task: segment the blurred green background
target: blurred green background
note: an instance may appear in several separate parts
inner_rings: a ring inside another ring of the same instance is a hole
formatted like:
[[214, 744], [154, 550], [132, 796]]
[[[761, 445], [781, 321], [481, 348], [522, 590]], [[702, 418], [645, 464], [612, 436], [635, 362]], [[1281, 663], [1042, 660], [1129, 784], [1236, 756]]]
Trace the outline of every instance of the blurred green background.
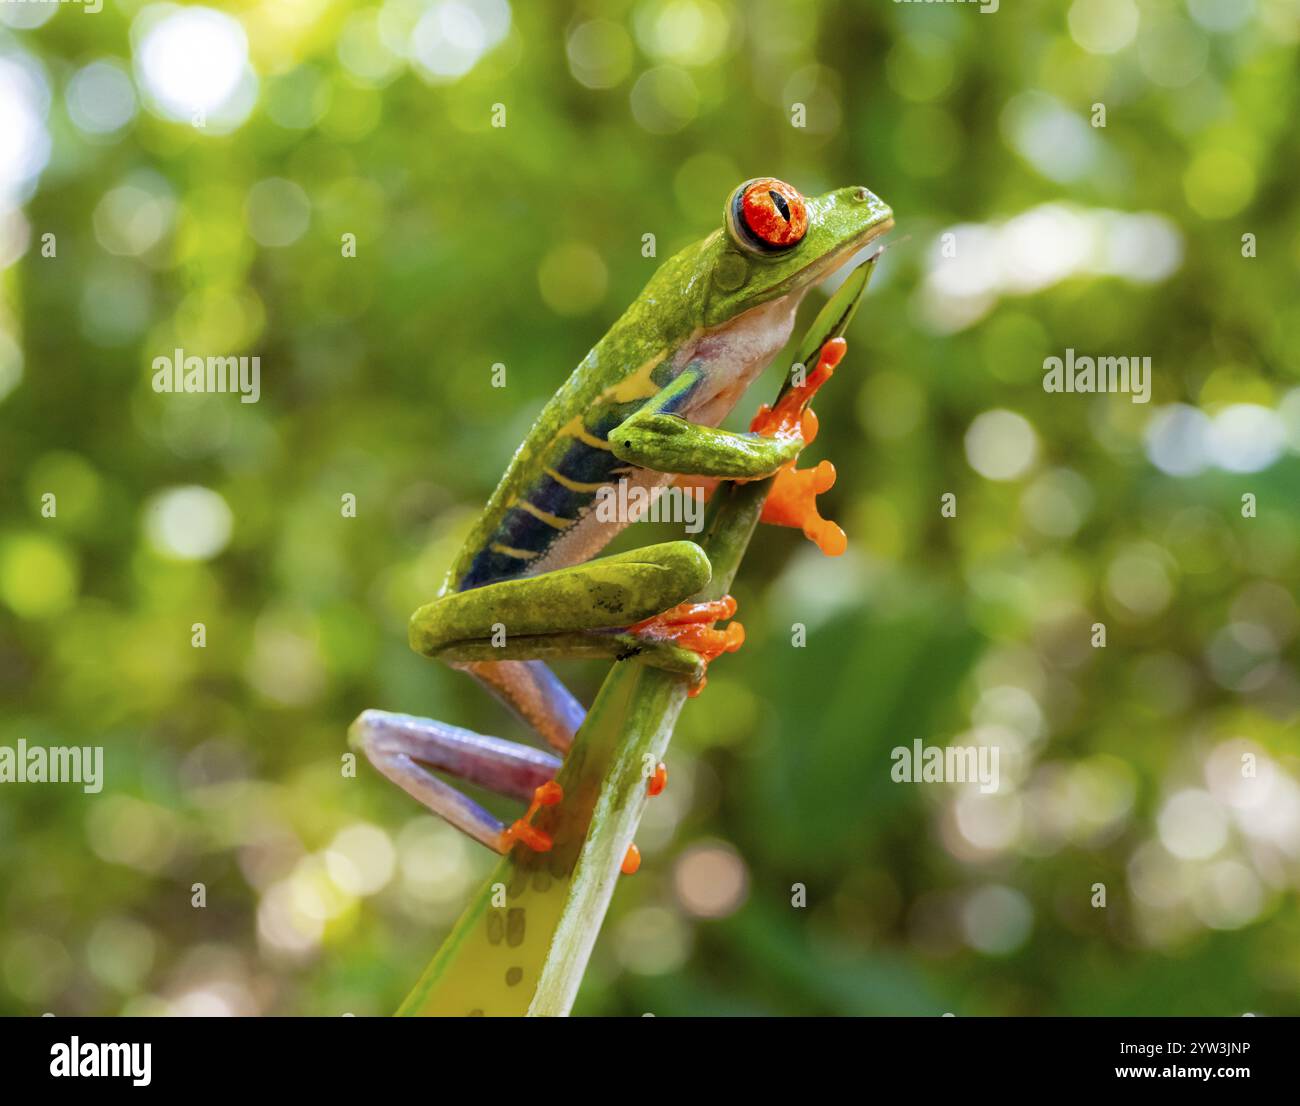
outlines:
[[[1107, 0], [1003, 5], [700, 0], [527, 4], [495, 0], [309, 0], [198, 7], [110, 0], [103, 6], [0, 4], [0, 744], [103, 744], [108, 782], [98, 796], [69, 785], [0, 785], [0, 1013], [389, 1013], [409, 988], [492, 861], [362, 764], [344, 775], [345, 727], [366, 706], [416, 713], [519, 739], [523, 728], [473, 683], [408, 651], [405, 632], [542, 404], [669, 253], [719, 226], [723, 199], [744, 178], [776, 174], [808, 193], [865, 183], [895, 207], [897, 242], [850, 333], [850, 355], [819, 403], [823, 431], [809, 457], [832, 457], [841, 474], [823, 509], [850, 532], [850, 553], [828, 562], [794, 532], [762, 528], [735, 588], [750, 642], [715, 665], [706, 694], [688, 704], [669, 756], [670, 782], [637, 835], [646, 862], [618, 891], [576, 1010], [589, 1014], [1300, 1014], [1300, 702], [1295, 585], [1300, 575], [1300, 223], [1295, 198], [1300, 7], [1294, 0]], [[892, 783], [890, 750], [916, 741], [999, 746], [1001, 791]], [[151, 363], [174, 350], [261, 357], [261, 399], [154, 393]], [[1043, 359], [1066, 352], [1152, 357], [1152, 399], [1045, 393]], [[593, 662], [563, 672], [588, 701], [606, 668]], [[733, 426], [776, 389], [781, 363], [746, 398]], [[670, 528], [637, 525], [616, 548], [665, 539]]]

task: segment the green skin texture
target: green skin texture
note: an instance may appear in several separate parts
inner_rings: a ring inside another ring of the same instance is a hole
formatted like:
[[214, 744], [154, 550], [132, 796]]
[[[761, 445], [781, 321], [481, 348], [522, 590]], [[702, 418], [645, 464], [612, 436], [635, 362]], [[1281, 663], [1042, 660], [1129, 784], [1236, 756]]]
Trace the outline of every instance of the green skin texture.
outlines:
[[[758, 252], [742, 243], [724, 219], [724, 226], [667, 260], [621, 317], [591, 351], [540, 414], [449, 571], [439, 598], [416, 611], [410, 622], [410, 643], [416, 651], [452, 662], [637, 655], [647, 663], [698, 678], [703, 670], [696, 655], [670, 644], [610, 632], [658, 614], [698, 592], [710, 578], [709, 559], [691, 542], [666, 543], [631, 554], [457, 592], [456, 583], [492, 536], [503, 515], [572, 440], [566, 427], [612, 409], [625, 418], [608, 436], [614, 455], [628, 464], [665, 473], [748, 479], [768, 477], [799, 453], [804, 443], [797, 435], [775, 438], [716, 429], [661, 411], [681, 390], [711, 371], [706, 361], [693, 362], [671, 380], [673, 353], [704, 332], [729, 324], [753, 309], [816, 284], [893, 224], [891, 209], [865, 188], [848, 186], [807, 200], [808, 228], [799, 244], [783, 252]], [[625, 399], [650, 364], [649, 385], [659, 389], [646, 399]], [[494, 646], [491, 632], [497, 624], [509, 627], [505, 646]]]
[[[557, 777], [565, 793], [564, 803], [540, 812], [534, 824], [554, 836], [554, 848], [545, 854], [518, 847], [499, 861], [399, 1010], [402, 1016], [561, 1016], [569, 1013], [616, 882], [621, 863], [647, 801], [646, 781], [665, 754], [690, 682], [680, 674], [642, 664], [615, 664], [606, 679]], [[728, 590], [757, 525], [772, 479], [725, 485], [715, 497], [698, 553], [713, 572], [692, 596], [699, 601], [720, 598]], [[812, 324], [799, 346], [796, 365], [809, 364], [826, 341], [844, 334], [874, 269], [874, 257], [850, 276]]]

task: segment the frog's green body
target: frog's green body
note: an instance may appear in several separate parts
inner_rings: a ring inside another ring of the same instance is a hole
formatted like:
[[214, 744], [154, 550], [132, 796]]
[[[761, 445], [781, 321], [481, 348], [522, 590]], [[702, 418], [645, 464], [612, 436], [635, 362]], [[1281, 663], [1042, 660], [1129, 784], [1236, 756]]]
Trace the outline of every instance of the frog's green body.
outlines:
[[[589, 510], [600, 488], [624, 478], [651, 488], [664, 483], [672, 474], [634, 463], [610, 431], [645, 409], [690, 365], [699, 378], [658, 409], [700, 426], [716, 426], [787, 340], [803, 294], [891, 224], [889, 208], [865, 189], [845, 188], [808, 201], [808, 232], [790, 253], [757, 256], [720, 229], [664, 262], [642, 293], [585, 358], [540, 414], [449, 572], [443, 591], [458, 591], [585, 561], [605, 546], [623, 523], [600, 523]], [[710, 474], [708, 456], [700, 456], [699, 465], [671, 471]]]
[[[591, 561], [631, 518], [611, 519], [592, 509], [599, 491], [622, 480], [653, 490], [680, 474], [739, 479], [769, 476], [799, 453], [801, 438], [732, 433], [716, 429], [750, 383], [787, 342], [803, 294], [893, 225], [890, 209], [865, 188], [843, 188], [806, 201], [787, 185], [766, 178], [741, 185], [728, 204], [726, 226], [668, 260], [542, 411], [450, 569], [439, 597], [415, 613], [411, 621], [411, 646], [470, 671], [505, 699], [557, 749], [565, 750], [585, 711], [541, 662], [546, 657], [584, 655], [631, 657], [699, 679], [704, 666], [697, 652], [632, 628], [685, 600], [710, 580], [709, 560], [693, 542], [675, 542]], [[369, 711], [354, 724], [354, 737], [390, 778], [477, 839], [505, 852], [516, 838], [488, 813], [419, 766], [425, 763], [522, 799], [551, 777], [559, 762], [547, 754], [426, 720]], [[782, 237], [776, 248], [757, 238], [744, 212], [765, 204], [763, 230]]]

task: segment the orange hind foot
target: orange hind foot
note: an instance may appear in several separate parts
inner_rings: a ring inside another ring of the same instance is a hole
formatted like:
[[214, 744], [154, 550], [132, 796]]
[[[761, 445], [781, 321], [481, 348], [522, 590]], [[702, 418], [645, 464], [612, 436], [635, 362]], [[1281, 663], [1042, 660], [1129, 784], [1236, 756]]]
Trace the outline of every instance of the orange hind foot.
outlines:
[[547, 852], [553, 847], [553, 840], [551, 835], [533, 826], [531, 820], [541, 807], [557, 805], [563, 798], [563, 789], [555, 780], [550, 780], [535, 789], [532, 801], [524, 815], [502, 833], [503, 845], [502, 852], [507, 854], [516, 841], [521, 843], [536, 852]]
[[[708, 664], [722, 654], [737, 651], [743, 643], [745, 636], [743, 626], [737, 622], [731, 622], [723, 629], [713, 628], [714, 621], [731, 619], [737, 608], [736, 600], [728, 595], [719, 600], [683, 603], [660, 614], [629, 627], [629, 632], [668, 642], [697, 654], [707, 668]], [[688, 692], [691, 697], [697, 696], [707, 683], [707, 677], [702, 677]]]

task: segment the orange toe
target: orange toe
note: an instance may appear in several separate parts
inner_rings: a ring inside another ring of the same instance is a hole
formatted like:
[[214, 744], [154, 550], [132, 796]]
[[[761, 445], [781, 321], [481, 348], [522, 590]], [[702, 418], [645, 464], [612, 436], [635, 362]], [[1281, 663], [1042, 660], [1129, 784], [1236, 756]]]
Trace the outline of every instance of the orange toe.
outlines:
[[718, 600], [701, 602], [688, 602], [680, 604], [660, 614], [632, 625], [629, 629], [633, 633], [729, 619], [736, 613], [737, 603], [732, 596], [728, 595]]
[[563, 800], [563, 789], [555, 780], [545, 782], [534, 790], [533, 799], [524, 815], [503, 832], [504, 851], [508, 852], [515, 842], [520, 842], [536, 852], [547, 852], [553, 847], [553, 841], [551, 835], [533, 826], [531, 820], [541, 807], [556, 805]]
[[641, 863], [641, 856], [638, 847], [633, 843], [628, 847], [621, 865], [621, 872], [626, 875], [631, 875], [638, 871]]
[[652, 797], [657, 796], [663, 792], [667, 783], [667, 771], [666, 766], [663, 762], [659, 762], [653, 775], [647, 782], [647, 794]]
[[[722, 630], [713, 626], [714, 621], [731, 619], [738, 608], [735, 599], [729, 595], [718, 600], [696, 603], [687, 602], [629, 627], [629, 632], [672, 643], [697, 654], [707, 668], [708, 664], [723, 653], [737, 651], [744, 642], [744, 628], [739, 622], [731, 622]], [[688, 692], [692, 697], [698, 694], [705, 684], [703, 678]]]
[[800, 434], [807, 444], [816, 434], [816, 418], [808, 409], [808, 405], [821, 387], [830, 377], [848, 349], [844, 338], [834, 338], [825, 343], [820, 350], [817, 364], [801, 385], [789, 389], [778, 401], [774, 408], [763, 405], [751, 423], [751, 431], [768, 436], [789, 436]]

